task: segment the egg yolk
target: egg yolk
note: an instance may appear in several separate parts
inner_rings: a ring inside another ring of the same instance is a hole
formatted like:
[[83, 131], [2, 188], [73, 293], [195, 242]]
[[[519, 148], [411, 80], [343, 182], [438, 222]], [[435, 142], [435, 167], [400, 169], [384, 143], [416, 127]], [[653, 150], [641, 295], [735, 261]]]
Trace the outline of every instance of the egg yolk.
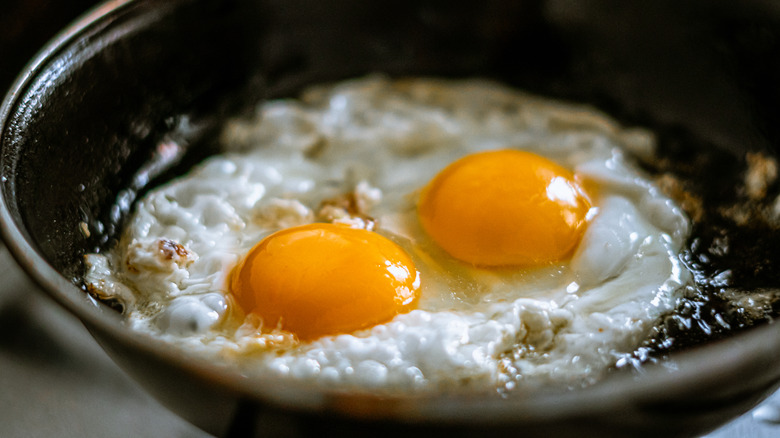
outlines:
[[234, 270], [231, 277], [231, 291], [240, 307], [247, 313], [255, 313], [263, 319], [264, 327], [279, 328], [294, 333], [300, 340], [309, 340], [324, 336], [351, 332], [387, 321], [399, 313], [410, 310], [419, 295], [420, 286], [419, 275], [409, 255], [392, 241], [374, 232], [336, 224], [316, 223], [281, 230], [267, 237], [255, 246]]
[[472, 154], [455, 161], [435, 176], [423, 190], [418, 203], [418, 215], [423, 228], [437, 244], [452, 256], [462, 261], [480, 266], [504, 266], [537, 265], [560, 260], [568, 256], [577, 245], [586, 227], [586, 216], [592, 204], [571, 172], [549, 160], [533, 153], [515, 150], [499, 150]]

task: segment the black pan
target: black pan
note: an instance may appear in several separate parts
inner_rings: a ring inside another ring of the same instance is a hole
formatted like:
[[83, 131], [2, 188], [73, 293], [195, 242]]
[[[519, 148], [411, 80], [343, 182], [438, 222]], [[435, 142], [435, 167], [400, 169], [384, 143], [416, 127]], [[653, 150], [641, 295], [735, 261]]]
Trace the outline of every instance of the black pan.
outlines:
[[[203, 429], [217, 435], [318, 436], [378, 435], [421, 436], [442, 432], [455, 436], [690, 436], [710, 430], [744, 412], [774, 390], [780, 381], [780, 326], [767, 322], [774, 314], [751, 321], [736, 314], [726, 327], [706, 324], [719, 305], [716, 283], [702, 282], [714, 292], [710, 300], [689, 303], [680, 312], [702, 312], [700, 330], [682, 330], [670, 319], [649, 343], [660, 363], [645, 365], [639, 373], [617, 372], [598, 385], [577, 392], [545, 390], [504, 400], [474, 395], [387, 397], [316, 390], [261, 377], [249, 379], [232, 370], [220, 368], [128, 330], [111, 304], [97, 302], [86, 293], [81, 282], [83, 254], [111, 246], [135, 197], [218, 150], [217, 134], [224, 118], [245, 113], [260, 99], [292, 95], [304, 85], [381, 71], [390, 75], [485, 76], [550, 97], [589, 103], [628, 123], [650, 127], [660, 135], [659, 159], [644, 164], [651, 173], [675, 172], [704, 201], [705, 209], [685, 257], [705, 277], [730, 269], [732, 282], [746, 294], [779, 288], [778, 231], [765, 221], [736, 225], [718, 212], [741, 202], [740, 182], [747, 152], [774, 157], [780, 132], [780, 8], [773, 2], [654, 1], [480, 1], [152, 0], [116, 0], [96, 8], [53, 40], [21, 74], [0, 108], [1, 235], [21, 265], [47, 293], [79, 317], [113, 358], [170, 408]], [[159, 144], [178, 144], [180, 153], [172, 157], [155, 152]], [[727, 235], [732, 243], [725, 252], [713, 251], [711, 243]], [[770, 193], [777, 194], [777, 182], [769, 184]], [[675, 348], [662, 347], [673, 336]]]

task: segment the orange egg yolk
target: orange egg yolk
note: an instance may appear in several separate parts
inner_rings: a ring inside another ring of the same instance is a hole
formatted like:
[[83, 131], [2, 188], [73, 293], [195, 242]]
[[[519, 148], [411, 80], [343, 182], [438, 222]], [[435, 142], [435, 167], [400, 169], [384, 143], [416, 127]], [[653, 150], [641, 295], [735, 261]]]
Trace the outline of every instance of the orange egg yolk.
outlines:
[[409, 255], [392, 241], [374, 232], [336, 224], [316, 223], [281, 230], [267, 237], [254, 247], [232, 273], [230, 287], [238, 305], [247, 313], [255, 313], [263, 319], [264, 327], [271, 329], [278, 327], [293, 333], [301, 340], [309, 340], [324, 336], [351, 332], [387, 321], [399, 313], [410, 310], [419, 295], [420, 285], [418, 273]]
[[421, 193], [418, 205], [418, 215], [423, 228], [438, 245], [455, 258], [474, 265], [490, 267], [503, 266], [538, 265], [563, 259], [569, 256], [580, 240], [586, 226], [586, 216], [592, 205], [571, 172], [547, 159], [532, 153], [515, 150], [498, 150], [469, 155], [451, 164], [434, 177]]

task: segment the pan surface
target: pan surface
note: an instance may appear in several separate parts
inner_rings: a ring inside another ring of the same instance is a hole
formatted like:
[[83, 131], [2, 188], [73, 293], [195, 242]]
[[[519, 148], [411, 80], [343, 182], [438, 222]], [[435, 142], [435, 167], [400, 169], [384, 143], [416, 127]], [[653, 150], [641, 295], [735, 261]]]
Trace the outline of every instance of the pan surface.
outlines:
[[[462, 437], [490, 431], [512, 435], [687, 436], [710, 430], [745, 411], [774, 390], [780, 380], [780, 328], [771, 323], [740, 332], [694, 333], [689, 344], [711, 341], [643, 368], [641, 375], [618, 373], [598, 385], [576, 392], [541, 391], [528, 398], [497, 399], [460, 395], [387, 398], [317, 390], [260, 377], [251, 379], [127, 330], [116, 310], [89, 297], [81, 285], [82, 255], [112, 244], [135, 197], [178, 174], [219, 149], [216, 137], [225, 118], [248, 111], [260, 99], [292, 95], [306, 85], [380, 71], [390, 75], [484, 76], [548, 96], [590, 103], [628, 123], [647, 126], [658, 131], [666, 164], [650, 170], [684, 172], [713, 211], [701, 223], [702, 250], [691, 255], [713, 257], [709, 270], [730, 269], [735, 283], [747, 290], [777, 289], [780, 279], [776, 250], [780, 232], [763, 223], [735, 229], [716, 213], [722, 205], [736, 205], [741, 193], [735, 188], [748, 153], [777, 154], [780, 57], [780, 11], [771, 3], [749, 2], [736, 6], [698, 1], [644, 3], [609, 1], [440, 2], [276, 1], [151, 0], [107, 2], [57, 36], [22, 73], [0, 108], [2, 126], [0, 218], [3, 238], [23, 268], [55, 299], [79, 317], [109, 353], [164, 403], [193, 423], [214, 434], [352, 434], [367, 433], [422, 435], [440, 431]], [[726, 230], [741, 238], [725, 256], [707, 252], [708, 244]], [[154, 150], [163, 142], [178, 144], [180, 153], [163, 159]]]

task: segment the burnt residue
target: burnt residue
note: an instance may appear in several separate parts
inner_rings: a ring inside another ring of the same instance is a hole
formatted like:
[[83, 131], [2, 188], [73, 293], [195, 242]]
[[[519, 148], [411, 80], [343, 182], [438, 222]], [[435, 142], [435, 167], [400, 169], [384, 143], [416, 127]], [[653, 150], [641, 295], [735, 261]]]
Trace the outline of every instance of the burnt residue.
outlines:
[[[658, 360], [707, 342], [723, 338], [755, 326], [773, 322], [780, 312], [780, 258], [777, 251], [780, 246], [780, 212], [775, 210], [780, 194], [780, 187], [774, 172], [763, 172], [759, 169], [776, 166], [775, 157], [767, 151], [736, 154], [698, 138], [689, 131], [678, 127], [667, 128], [659, 127], [656, 131], [658, 135], [658, 152], [655, 158], [640, 164], [661, 182], [660, 186], [685, 209], [692, 222], [691, 236], [680, 256], [681, 261], [694, 274], [695, 284], [686, 288], [673, 311], [663, 316], [646, 341], [637, 349], [632, 358], [617, 364], [619, 368], [628, 364], [639, 366], [645, 362]], [[749, 187], [755, 177], [751, 172], [763, 175], [760, 194]]]

